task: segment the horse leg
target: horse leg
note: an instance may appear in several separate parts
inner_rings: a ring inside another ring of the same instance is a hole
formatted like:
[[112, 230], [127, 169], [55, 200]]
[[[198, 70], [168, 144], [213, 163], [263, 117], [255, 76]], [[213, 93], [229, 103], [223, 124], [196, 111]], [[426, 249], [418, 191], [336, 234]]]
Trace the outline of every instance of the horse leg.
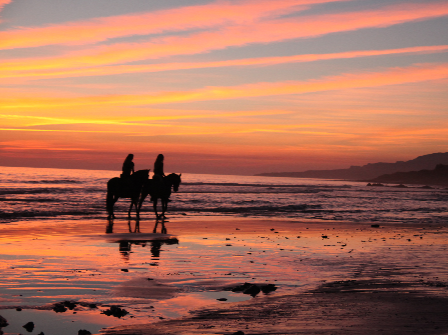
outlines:
[[138, 207], [136, 202], [136, 208], [138, 213], [138, 217], [142, 206], [142, 204], [143, 202], [149, 193], [150, 192], [144, 191], [142, 191], [142, 192], [138, 199], [137, 198], [138, 205]]
[[159, 217], [157, 210], [157, 204], [158, 198], [154, 197], [153, 198], [153, 206], [154, 212], [156, 216], [157, 220]]
[[106, 218], [110, 219], [114, 218], [113, 210], [114, 202], [115, 204], [114, 198], [114, 194], [110, 191], [107, 192], [106, 201], [106, 208], [108, 213], [108, 217]]
[[107, 204], [107, 209], [109, 214], [108, 219], [112, 219], [115, 218], [114, 211], [114, 205], [117, 201], [119, 197], [112, 194], [110, 196], [108, 193]]
[[137, 195], [137, 197], [133, 199], [133, 204], [135, 205], [136, 217], [137, 219], [141, 218], [139, 216], [139, 211], [138, 204], [139, 198]]
[[167, 201], [166, 199], [162, 199], [161, 201], [162, 205], [162, 213], [161, 217], [164, 218], [166, 218], [165, 214], [167, 207]]
[[138, 213], [140, 212], [142, 205], [143, 201], [144, 201], [148, 194], [149, 193], [143, 192], [142, 192], [141, 196], [138, 201]]
[[134, 201], [131, 197], [131, 202], [128, 212], [128, 218], [131, 218], [131, 214], [132, 208], [134, 204]]

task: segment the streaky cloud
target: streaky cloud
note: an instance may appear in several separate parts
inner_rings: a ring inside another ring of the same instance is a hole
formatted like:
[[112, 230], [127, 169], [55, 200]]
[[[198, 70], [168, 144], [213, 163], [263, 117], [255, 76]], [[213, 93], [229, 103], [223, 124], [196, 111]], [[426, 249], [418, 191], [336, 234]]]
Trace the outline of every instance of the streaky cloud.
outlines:
[[121, 43], [97, 47], [89, 47], [84, 50], [53, 57], [4, 60], [0, 66], [1, 71], [29, 71], [57, 69], [76, 68], [82, 71], [87, 68], [135, 61], [139, 61], [177, 55], [191, 55], [205, 53], [230, 47], [242, 47], [252, 44], [266, 44], [289, 40], [315, 37], [333, 33], [351, 31], [368, 28], [378, 28], [387, 27], [408, 22], [419, 21], [448, 15], [448, 3], [444, 2], [435, 3], [398, 5], [386, 6], [380, 9], [356, 12], [305, 16], [306, 17], [269, 20], [249, 25], [242, 25], [223, 27], [217, 30], [195, 33], [185, 36], [172, 36], [155, 39], [150, 42], [134, 43]]
[[[130, 15], [122, 15], [49, 25], [44, 27], [30, 27], [13, 29], [0, 33], [0, 49], [24, 48], [58, 44], [58, 45], [89, 44], [100, 42], [115, 38], [183, 31], [193, 29], [203, 29], [232, 24], [245, 24], [256, 21], [262, 18], [281, 15], [305, 9], [312, 5], [330, 2], [346, 1], [348, 0], [278, 0], [274, 1], [268, 0], [248, 0], [239, 2], [218, 1], [203, 5], [194, 5], [171, 9], [160, 10], [153, 12], [141, 13]], [[11, 0], [3, 0], [5, 4]]]
[[0, 78], [24, 78], [28, 79], [45, 78], [83, 77], [94, 76], [103, 76], [130, 73], [159, 72], [180, 70], [210, 68], [231, 67], [264, 66], [291, 63], [310, 62], [328, 60], [378, 56], [402, 54], [435, 53], [448, 52], [448, 45], [436, 45], [434, 46], [419, 46], [404, 48], [377, 50], [356, 50], [336, 53], [318, 54], [308, 54], [287, 56], [269, 57], [263, 57], [242, 59], [219, 61], [203, 62], [163, 63], [144, 65], [122, 65], [98, 67], [87, 68], [82, 71], [75, 69], [66, 69], [43, 71], [29, 71], [25, 72], [19, 71], [5, 71], [0, 74]]
[[15, 98], [11, 99], [5, 98], [0, 99], [0, 109], [33, 108], [47, 108], [69, 106], [99, 106], [103, 105], [122, 106], [154, 105], [158, 104], [218, 100], [237, 99], [268, 96], [300, 94], [358, 88], [376, 87], [445, 79], [448, 78], [448, 62], [439, 64], [419, 64], [407, 67], [399, 67], [389, 68], [380, 72], [373, 72], [351, 73], [328, 77], [317, 80], [303, 81], [267, 82], [224, 87], [206, 87], [198, 90], [186, 91], [177, 91], [153, 93], [134, 95], [117, 95], [87, 96], [75, 98]]

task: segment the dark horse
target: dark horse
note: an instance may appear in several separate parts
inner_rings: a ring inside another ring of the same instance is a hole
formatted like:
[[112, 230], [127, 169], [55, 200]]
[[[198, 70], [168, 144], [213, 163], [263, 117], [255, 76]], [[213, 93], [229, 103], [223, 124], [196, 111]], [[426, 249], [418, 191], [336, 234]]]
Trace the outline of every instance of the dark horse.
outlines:
[[138, 203], [141, 191], [143, 186], [148, 180], [149, 170], [140, 170], [137, 171], [129, 177], [125, 178], [120, 178], [116, 177], [109, 180], [107, 184], [107, 191], [106, 206], [108, 214], [108, 219], [114, 218], [114, 210], [113, 212], [114, 205], [119, 198], [131, 198], [131, 204], [128, 213], [128, 217], [130, 217], [132, 206], [135, 205], [135, 207], [137, 218], [139, 217], [139, 210]]
[[[181, 180], [181, 174], [172, 173], [167, 176], [163, 177], [163, 183], [156, 179], [151, 179], [146, 181], [144, 185], [142, 190], [138, 208], [140, 210], [142, 204], [147, 195], [149, 194], [153, 203], [154, 213], [155, 211], [156, 218], [164, 218], [166, 210], [167, 210], [168, 202], [172, 190], [177, 193]], [[157, 203], [159, 198], [161, 199], [162, 209], [162, 213], [159, 217], [157, 210]]]

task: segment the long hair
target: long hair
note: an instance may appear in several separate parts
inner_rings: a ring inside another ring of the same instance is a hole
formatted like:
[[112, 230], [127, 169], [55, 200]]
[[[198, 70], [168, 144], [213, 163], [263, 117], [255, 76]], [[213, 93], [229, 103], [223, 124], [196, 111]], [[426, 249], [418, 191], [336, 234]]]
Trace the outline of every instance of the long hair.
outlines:
[[157, 157], [155, 162], [160, 162], [164, 160], [164, 155], [163, 154], [159, 154]]
[[132, 154], [128, 154], [124, 162], [125, 163], [131, 162], [133, 159], [134, 155]]

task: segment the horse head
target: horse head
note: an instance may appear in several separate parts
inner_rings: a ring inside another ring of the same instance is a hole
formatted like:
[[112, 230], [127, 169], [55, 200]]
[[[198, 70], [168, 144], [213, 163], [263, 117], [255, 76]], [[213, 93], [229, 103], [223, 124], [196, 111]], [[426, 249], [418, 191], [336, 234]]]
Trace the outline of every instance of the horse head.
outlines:
[[178, 191], [179, 186], [181, 182], [181, 174], [179, 174], [172, 173], [166, 177], [169, 178], [170, 184], [172, 184], [173, 191], [176, 192]]

